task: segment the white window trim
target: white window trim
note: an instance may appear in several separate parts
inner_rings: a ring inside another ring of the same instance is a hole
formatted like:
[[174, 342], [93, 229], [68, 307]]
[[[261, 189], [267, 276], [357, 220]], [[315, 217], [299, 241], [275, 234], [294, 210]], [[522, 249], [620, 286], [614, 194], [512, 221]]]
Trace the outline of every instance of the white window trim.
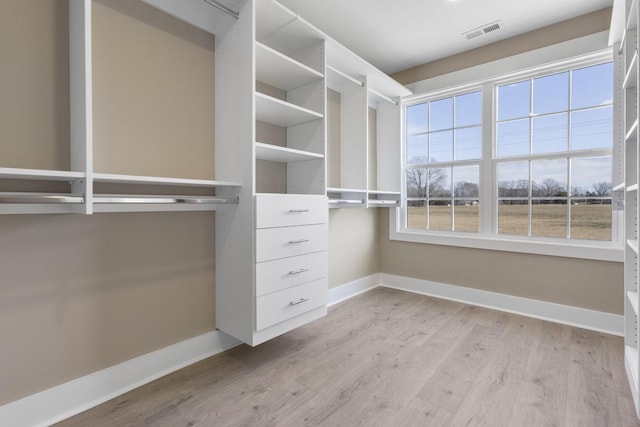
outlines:
[[[620, 262], [624, 261], [623, 215], [621, 211], [613, 210], [612, 221], [612, 242], [523, 237], [497, 234], [494, 223], [494, 192], [495, 170], [493, 144], [483, 144], [483, 157], [480, 163], [481, 171], [480, 198], [486, 202], [480, 204], [480, 214], [481, 228], [484, 232], [470, 233], [407, 229], [401, 228], [401, 220], [406, 208], [390, 210], [389, 236], [391, 240], [532, 254]], [[402, 103], [406, 106], [479, 88], [483, 90], [483, 140], [493, 140], [494, 97], [484, 95], [493, 93], [496, 82], [529, 78], [550, 73], [557, 69], [565, 69], [575, 64], [587, 66], [591, 63], [596, 64], [607, 58], [611, 61], [611, 50], [601, 43], [604, 36], [600, 33], [497, 61], [477, 67], [473, 67], [472, 73], [458, 72], [452, 77], [444, 76], [436, 79], [450, 84], [446, 88], [405, 98]], [[402, 165], [403, 177], [406, 166], [405, 161], [405, 124], [403, 107], [402, 112]], [[487, 70], [494, 70], [493, 76], [482, 80], [468, 81], [464, 85], [462, 78], [474, 75], [486, 76]], [[429, 81], [414, 83], [414, 88], [429, 88]], [[503, 71], [511, 66], [518, 71], [509, 73]], [[528, 64], [525, 71], [517, 66], [524, 62]], [[402, 179], [403, 194], [406, 194], [406, 181]], [[591, 53], [585, 52], [585, 45], [591, 45]], [[593, 48], [593, 44], [600, 45], [599, 51]], [[502, 74], [495, 71], [496, 67], [503, 70]], [[479, 68], [485, 68], [484, 72], [477, 73]], [[575, 59], [576, 51], [581, 56]], [[572, 59], [559, 60], [563, 57]], [[492, 122], [492, 126], [484, 125]], [[559, 52], [566, 52], [564, 56]]]

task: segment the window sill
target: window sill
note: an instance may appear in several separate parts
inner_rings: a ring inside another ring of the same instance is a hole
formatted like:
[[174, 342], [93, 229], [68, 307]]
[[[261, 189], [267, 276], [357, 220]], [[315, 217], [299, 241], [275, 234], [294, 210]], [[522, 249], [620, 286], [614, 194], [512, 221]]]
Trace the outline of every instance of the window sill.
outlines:
[[391, 214], [389, 234], [391, 240], [428, 244], [500, 251], [562, 257], [617, 262], [624, 262], [624, 248], [616, 243], [604, 242], [597, 242], [593, 244], [584, 241], [576, 242], [530, 238], [526, 240], [511, 236], [501, 236], [473, 234], [422, 232], [418, 230], [397, 230], [395, 218]]

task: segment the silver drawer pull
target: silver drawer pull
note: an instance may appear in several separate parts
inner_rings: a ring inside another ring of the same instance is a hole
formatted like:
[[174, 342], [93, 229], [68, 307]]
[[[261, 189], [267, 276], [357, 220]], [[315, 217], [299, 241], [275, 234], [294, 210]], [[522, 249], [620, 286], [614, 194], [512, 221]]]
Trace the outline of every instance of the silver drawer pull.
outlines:
[[308, 269], [302, 268], [301, 269], [294, 271], [289, 271], [288, 275], [295, 275], [303, 273], [309, 271]]
[[291, 209], [290, 208], [289, 213], [306, 213], [310, 211], [309, 209]]
[[292, 240], [287, 243], [292, 244], [296, 244], [308, 242], [310, 241], [307, 239], [300, 239], [298, 240]]
[[301, 299], [295, 302], [290, 302], [289, 306], [293, 306], [309, 301], [309, 299], [307, 298], [301, 298]]

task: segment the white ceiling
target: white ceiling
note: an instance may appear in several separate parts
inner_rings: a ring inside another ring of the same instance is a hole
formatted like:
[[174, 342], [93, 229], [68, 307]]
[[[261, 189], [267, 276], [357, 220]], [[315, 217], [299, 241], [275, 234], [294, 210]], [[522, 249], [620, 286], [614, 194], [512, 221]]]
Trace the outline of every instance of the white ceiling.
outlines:
[[[383, 71], [391, 73], [458, 53], [604, 8], [612, 5], [612, 0], [387, 0], [278, 0], [284, 5]], [[467, 41], [462, 34], [498, 20], [503, 21], [504, 29]]]

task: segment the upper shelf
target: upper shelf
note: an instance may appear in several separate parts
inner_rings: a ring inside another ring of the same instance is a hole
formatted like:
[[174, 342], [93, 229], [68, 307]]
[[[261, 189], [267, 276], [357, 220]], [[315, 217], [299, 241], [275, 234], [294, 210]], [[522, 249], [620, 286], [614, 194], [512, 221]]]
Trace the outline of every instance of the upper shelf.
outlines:
[[256, 79], [262, 82], [285, 91], [296, 88], [323, 78], [323, 74], [302, 63], [295, 60], [259, 42], [256, 42]]
[[86, 174], [80, 172], [34, 169], [10, 168], [0, 168], [0, 178], [7, 179], [30, 180], [62, 181], [67, 181], [85, 178]]
[[256, 92], [255, 96], [256, 112], [256, 118], [257, 120], [285, 127], [296, 125], [323, 118], [322, 114], [313, 111], [261, 93]]
[[319, 40], [325, 40], [326, 64], [350, 76], [359, 76], [366, 77], [368, 87], [388, 98], [393, 98], [411, 95], [411, 91], [315, 27], [298, 15], [274, 0], [256, 2], [257, 16], [261, 17], [256, 22], [256, 36], [258, 40], [271, 46], [277, 46], [278, 50], [287, 54], [291, 54]]
[[268, 144], [256, 142], [255, 146], [256, 156], [257, 159], [286, 163], [296, 162], [301, 161], [323, 159], [324, 155], [316, 153]]

